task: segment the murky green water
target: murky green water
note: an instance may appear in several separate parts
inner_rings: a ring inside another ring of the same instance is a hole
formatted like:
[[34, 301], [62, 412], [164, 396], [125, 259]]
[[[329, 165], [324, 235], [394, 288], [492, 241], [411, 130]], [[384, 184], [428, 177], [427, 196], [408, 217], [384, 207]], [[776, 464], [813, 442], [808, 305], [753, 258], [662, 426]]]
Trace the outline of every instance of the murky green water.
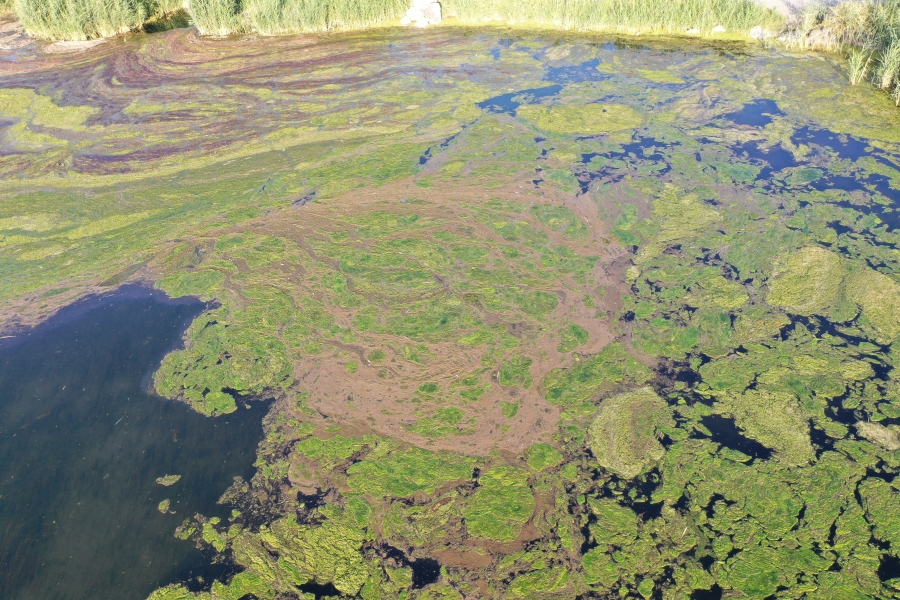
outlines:
[[[172, 302], [138, 288], [101, 299], [91, 299], [72, 307], [34, 331], [0, 345], [0, 532], [0, 596], [6, 599], [140, 599], [164, 583], [221, 573], [207, 564], [208, 555], [173, 537], [173, 530], [196, 511], [209, 514], [230, 513], [215, 502], [236, 476], [251, 477], [256, 447], [261, 435], [262, 405], [213, 422], [182, 405], [147, 393], [148, 377], [164, 354], [180, 343], [182, 332], [203, 307], [196, 301]], [[169, 488], [157, 484], [156, 479], [167, 474], [181, 474], [181, 479]], [[172, 514], [161, 514], [157, 505], [167, 497]]]

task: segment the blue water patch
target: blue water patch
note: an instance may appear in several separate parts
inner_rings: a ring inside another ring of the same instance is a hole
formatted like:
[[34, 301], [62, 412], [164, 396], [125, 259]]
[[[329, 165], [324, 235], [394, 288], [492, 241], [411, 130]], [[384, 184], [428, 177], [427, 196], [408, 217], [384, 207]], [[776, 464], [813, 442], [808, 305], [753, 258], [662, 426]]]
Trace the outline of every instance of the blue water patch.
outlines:
[[[438, 150], [435, 152], [433, 146], [428, 148], [419, 158], [419, 165], [422, 166], [426, 164], [436, 153], [445, 149], [457, 138], [461, 135], [462, 131], [460, 131], [442, 141], [438, 146]], [[463, 126], [464, 131], [468, 126]]]
[[484, 101], [477, 103], [478, 107], [489, 112], [500, 113], [515, 114], [516, 109], [523, 104], [528, 104], [536, 101], [541, 98], [552, 96], [558, 94], [562, 87], [561, 85], [552, 85], [547, 87], [528, 89], [519, 91], [511, 92], [490, 98]]
[[[598, 157], [609, 159], [628, 159], [637, 166], [637, 161], [647, 161], [651, 163], [660, 163], [654, 169], [657, 176], [663, 175], [669, 172], [671, 168], [664, 155], [660, 153], [659, 149], [675, 147], [679, 144], [667, 144], [651, 137], [645, 137], [628, 144], [623, 144], [621, 151], [598, 153], [585, 153], [581, 155], [581, 162], [587, 167], [593, 158]], [[586, 168], [575, 174], [581, 189], [581, 193], [587, 193], [592, 182], [607, 175], [607, 168], [602, 168], [596, 171], [591, 171]]]
[[545, 80], [563, 84], [587, 82], [588, 81], [603, 81], [611, 78], [611, 75], [602, 72], [597, 69], [601, 62], [600, 59], [592, 59], [573, 66], [546, 67]]
[[796, 131], [791, 137], [792, 142], [798, 145], [803, 144], [813, 144], [831, 149], [841, 158], [855, 160], [871, 154], [871, 149], [867, 141], [844, 135], [839, 135], [827, 129], [814, 129], [807, 126]]
[[773, 174], [787, 168], [799, 166], [799, 164], [792, 153], [781, 146], [767, 147], [761, 147], [759, 140], [742, 143], [732, 147], [733, 152], [738, 156], [743, 155], [752, 160], [761, 162], [765, 165], [757, 177], [757, 180], [767, 180], [771, 178]]
[[738, 111], [724, 115], [729, 120], [738, 125], [742, 125], [758, 127], [763, 127], [771, 123], [773, 116], [783, 116], [784, 114], [779, 108], [775, 100], [759, 99], [746, 104]]

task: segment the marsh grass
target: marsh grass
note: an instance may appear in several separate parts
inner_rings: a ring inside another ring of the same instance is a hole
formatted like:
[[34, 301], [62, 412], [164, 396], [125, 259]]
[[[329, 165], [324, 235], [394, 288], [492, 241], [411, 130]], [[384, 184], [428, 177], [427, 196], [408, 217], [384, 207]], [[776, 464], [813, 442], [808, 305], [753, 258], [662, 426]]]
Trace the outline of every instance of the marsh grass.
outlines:
[[850, 84], [855, 85], [868, 79], [874, 85], [888, 92], [893, 100], [900, 105], [900, 0], [844, 0], [831, 8], [813, 7], [803, 12], [797, 25], [788, 37], [788, 44], [802, 48], [842, 53], [847, 56]]
[[241, 3], [237, 0], [189, 0], [188, 9], [197, 28], [201, 34], [222, 36], [245, 31], [245, 25], [241, 12]]
[[[567, 29], [640, 32], [681, 33], [690, 28], [706, 33], [718, 26], [724, 27], [727, 31], [746, 34], [752, 27], [759, 26], [775, 31], [783, 27], [783, 19], [775, 12], [761, 7], [751, 0], [540, 0], [445, 0], [442, 4], [445, 15], [456, 16], [463, 22], [501, 21], [512, 24], [526, 22]], [[395, 21], [403, 16], [410, 3], [406, 0], [188, 0], [187, 9], [201, 34], [222, 35], [252, 31], [270, 35], [342, 29], [357, 29]], [[139, 28], [148, 20], [181, 8], [181, 0], [0, 0], [0, 4], [11, 1], [19, 18], [31, 35], [42, 38], [79, 40], [111, 36]]]
[[568, 29], [658, 33], [682, 33], [691, 28], [707, 34], [719, 25], [727, 31], [747, 34], [754, 27], [759, 26], [772, 31], [779, 31], [785, 24], [780, 15], [749, 0], [671, 0], [665, 1], [643, 0], [446, 0], [446, 12], [468, 22], [498, 20], [510, 23], [534, 22]]
[[12, 0], [12, 8], [28, 33], [34, 37], [51, 40], [84, 40], [103, 37], [110, 37], [140, 28], [148, 19], [157, 18], [167, 13], [180, 9], [182, 4], [177, 0]]
[[857, 85], [865, 79], [872, 61], [873, 53], [865, 50], [855, 49], [850, 52], [848, 59], [849, 76], [851, 85]]
[[338, 29], [355, 29], [367, 27], [398, 19], [406, 12], [409, 3], [405, 0], [245, 0], [243, 15], [247, 27], [262, 34], [271, 35], [301, 32], [311, 32]]

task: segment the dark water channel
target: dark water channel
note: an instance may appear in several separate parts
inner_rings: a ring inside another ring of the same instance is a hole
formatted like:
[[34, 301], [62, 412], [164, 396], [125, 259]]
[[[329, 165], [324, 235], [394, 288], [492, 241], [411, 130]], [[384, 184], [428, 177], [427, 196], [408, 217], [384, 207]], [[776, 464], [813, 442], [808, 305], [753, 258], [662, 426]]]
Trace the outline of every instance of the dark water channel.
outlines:
[[[166, 352], [176, 346], [190, 321], [204, 308], [197, 300], [174, 302], [142, 288], [132, 288], [105, 298], [93, 298], [69, 308], [29, 334], [0, 346], [0, 597], [5, 600], [58, 599], [143, 599], [158, 586], [190, 578], [215, 576], [205, 556], [191, 543], [174, 538], [174, 528], [197, 512], [212, 516], [226, 511], [215, 503], [236, 476], [251, 477], [255, 451], [262, 434], [263, 403], [214, 420], [196, 413], [182, 404], [148, 394], [149, 378]], [[154, 482], [166, 474], [182, 475], [182, 480], [168, 488]], [[157, 505], [170, 498], [172, 514], [161, 514]]]

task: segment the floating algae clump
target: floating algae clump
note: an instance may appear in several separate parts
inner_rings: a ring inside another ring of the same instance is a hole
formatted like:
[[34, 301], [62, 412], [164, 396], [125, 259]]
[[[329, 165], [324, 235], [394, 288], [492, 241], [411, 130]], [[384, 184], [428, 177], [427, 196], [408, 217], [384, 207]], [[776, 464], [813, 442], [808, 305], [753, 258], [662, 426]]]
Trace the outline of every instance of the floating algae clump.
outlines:
[[702, 308], [721, 308], [727, 310], [734, 310], [739, 308], [747, 302], [749, 297], [744, 287], [740, 284], [720, 276], [705, 277], [698, 282], [696, 291], [688, 295], [685, 299], [686, 305]]
[[517, 115], [534, 124], [537, 128], [551, 133], [593, 135], [610, 133], [639, 127], [643, 121], [642, 116], [633, 107], [617, 104], [590, 104], [582, 106], [572, 105], [554, 105], [550, 106], [528, 105], [520, 107], [517, 111]]
[[642, 246], [635, 260], [636, 264], [642, 264], [662, 253], [668, 245], [690, 239], [706, 233], [713, 224], [720, 220], [720, 214], [702, 201], [696, 193], [687, 193], [668, 183], [653, 204], [653, 215], [658, 223], [658, 232], [652, 241]]
[[435, 501], [423, 506], [409, 506], [403, 501], [392, 502], [383, 519], [382, 525], [386, 537], [390, 539], [401, 540], [412, 546], [421, 547], [429, 543], [444, 537], [449, 521], [459, 515], [458, 498], [458, 493], [454, 491], [444, 496], [438, 497]]
[[592, 358], [580, 361], [573, 367], [566, 369], [555, 369], [549, 372], [543, 381], [546, 391], [546, 399], [553, 404], [564, 405], [575, 404], [589, 400], [597, 393], [611, 390], [614, 386], [624, 382], [642, 384], [651, 378], [651, 371], [640, 363], [624, 349], [622, 345], [616, 342], [609, 345]]
[[839, 256], [820, 247], [808, 247], [782, 257], [776, 262], [770, 282], [767, 302], [782, 307], [791, 312], [804, 315], [824, 313], [840, 299], [840, 286], [847, 273], [846, 263]]
[[472, 537], [502, 542], [513, 541], [534, 512], [535, 504], [534, 496], [528, 485], [529, 472], [523, 469], [508, 466], [494, 467], [479, 478], [480, 489], [467, 501], [464, 511], [468, 533]]
[[562, 462], [564, 458], [562, 454], [552, 446], [546, 443], [536, 443], [529, 447], [526, 453], [528, 465], [537, 471], [543, 471], [548, 468], [553, 467]]
[[566, 589], [569, 582], [569, 573], [567, 569], [559, 567], [538, 570], [518, 576], [510, 582], [509, 591], [510, 598], [530, 598], [555, 597], [552, 595]]
[[517, 355], [504, 362], [500, 370], [498, 379], [501, 386], [517, 386], [528, 389], [532, 383], [532, 377], [530, 371], [530, 367], [532, 363], [532, 359], [522, 355]]
[[576, 348], [588, 342], [590, 337], [588, 331], [577, 324], [572, 323], [559, 331], [559, 337], [560, 341], [557, 347], [557, 350], [564, 353], [573, 351]]
[[391, 496], [396, 497], [404, 497], [409, 496], [420, 490], [429, 493], [445, 483], [456, 480], [470, 478], [476, 461], [468, 457], [447, 453], [437, 454], [428, 450], [414, 448], [408, 449], [390, 452], [385, 456], [375, 457], [371, 455], [348, 469], [348, 483], [351, 488], [377, 497]]
[[168, 487], [175, 484], [181, 479], [181, 475], [168, 475], [163, 476], [156, 479], [156, 483], [160, 485]]
[[880, 445], [890, 451], [900, 450], [900, 433], [897, 426], [893, 425], [886, 427], [877, 423], [861, 421], [855, 424], [856, 429], [859, 434], [867, 439]]
[[664, 454], [664, 449], [657, 438], [659, 427], [674, 425], [666, 404], [649, 386], [629, 392], [623, 393], [603, 401], [597, 414], [589, 428], [589, 445], [594, 455], [602, 466], [626, 478], [634, 478], [648, 467], [656, 463]]
[[876, 271], [866, 268], [850, 276], [845, 284], [848, 299], [857, 304], [861, 308], [861, 313], [858, 323], [862, 329], [870, 331], [874, 338], [881, 343], [888, 343], [896, 339], [900, 333], [900, 284], [890, 277]]
[[839, 322], [848, 321], [859, 315], [858, 322], [860, 328], [869, 333], [880, 343], [890, 343], [900, 335], [900, 284], [890, 277], [865, 266], [861, 266], [821, 247], [807, 247], [777, 259], [769, 284], [769, 293], [766, 299], [768, 303], [783, 307], [790, 312], [803, 315], [825, 315]]
[[809, 422], [795, 396], [785, 392], [753, 389], [739, 395], [725, 395], [715, 405], [713, 410], [733, 416], [737, 425], [742, 428], [747, 436], [768, 447], [775, 449], [782, 462], [791, 465], [805, 464], [814, 457], [809, 432]]

